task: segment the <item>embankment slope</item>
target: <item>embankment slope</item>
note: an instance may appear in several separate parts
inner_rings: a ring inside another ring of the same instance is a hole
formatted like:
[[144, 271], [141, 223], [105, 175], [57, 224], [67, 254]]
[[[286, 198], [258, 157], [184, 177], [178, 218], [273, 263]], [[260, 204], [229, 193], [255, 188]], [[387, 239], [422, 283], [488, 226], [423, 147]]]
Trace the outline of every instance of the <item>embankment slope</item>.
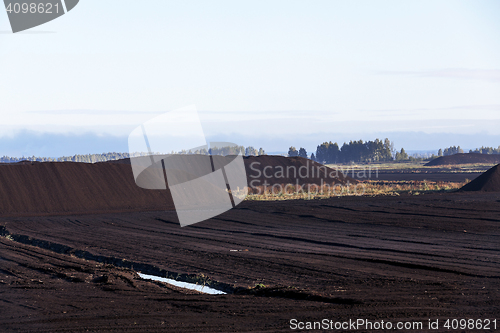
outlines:
[[461, 188], [460, 191], [470, 191], [493, 192], [500, 192], [500, 164], [492, 168], [487, 171], [472, 181]]
[[[0, 164], [0, 216], [84, 214], [115, 212], [168, 210], [175, 209], [169, 190], [149, 190], [138, 187], [135, 182], [129, 159], [120, 161], [106, 162], [92, 164], [72, 162], [22, 162], [14, 164]], [[345, 184], [350, 178], [310, 160], [298, 157], [290, 158], [278, 156], [259, 156], [244, 158], [248, 181], [266, 181], [271, 184], [279, 183], [320, 184], [322, 179], [325, 183], [338, 183]], [[280, 168], [285, 171], [283, 177], [275, 175]], [[265, 177], [264, 168], [268, 171], [271, 177]]]

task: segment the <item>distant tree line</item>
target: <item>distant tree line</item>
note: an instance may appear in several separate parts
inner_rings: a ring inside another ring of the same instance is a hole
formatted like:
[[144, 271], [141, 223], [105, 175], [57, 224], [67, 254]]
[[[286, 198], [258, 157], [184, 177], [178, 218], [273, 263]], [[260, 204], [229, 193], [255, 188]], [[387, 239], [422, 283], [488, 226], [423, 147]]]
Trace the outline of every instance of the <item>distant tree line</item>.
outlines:
[[[82, 155], [78, 154], [71, 156], [64, 156], [56, 158], [46, 157], [37, 157], [33, 156], [29, 157], [14, 157], [4, 156], [0, 158], [0, 163], [14, 163], [22, 161], [53, 162], [75, 162], [92, 163], [101, 162], [124, 159], [131, 157], [130, 153], [107, 152], [109, 153], [95, 154], [84, 154]], [[222, 148], [213, 147], [208, 151], [204, 149], [193, 151], [182, 151], [178, 154], [208, 154], [209, 152], [213, 155], [235, 155], [241, 153], [246, 156], [252, 156], [265, 155], [266, 153], [262, 147], [258, 150], [252, 147], [236, 146], [234, 147], [220, 147]], [[141, 152], [131, 154], [132, 157], [141, 156], [145, 156], [149, 153]]]
[[[411, 159], [403, 149], [399, 152], [395, 152], [393, 142], [386, 138], [384, 141], [377, 139], [373, 141], [352, 141], [345, 143], [340, 147], [337, 143], [325, 142], [317, 146], [316, 153], [311, 154], [310, 158], [318, 162], [328, 164], [358, 162], [377, 162], [392, 161], [395, 159], [399, 161]], [[307, 157], [307, 153], [305, 149], [301, 148], [297, 151], [296, 147], [289, 147], [288, 156], [296, 156]]]
[[500, 146], [497, 148], [489, 147], [485, 147], [477, 148], [474, 150], [470, 150], [469, 153], [489, 154], [500, 154]]
[[[317, 146], [316, 152], [311, 154], [309, 158], [320, 163], [330, 164], [343, 163], [377, 162], [402, 161], [414, 161], [431, 160], [441, 156], [448, 156], [465, 152], [460, 146], [453, 146], [443, 149], [439, 149], [438, 156], [433, 154], [429, 157], [418, 155], [409, 156], [403, 147], [400, 151], [395, 151], [393, 142], [386, 138], [385, 140], [376, 139], [373, 141], [352, 141], [345, 143], [340, 147], [337, 143], [325, 142]], [[469, 153], [487, 154], [500, 154], [500, 145], [498, 148], [488, 147], [482, 147], [474, 150], [470, 150]], [[293, 146], [289, 148], [288, 156], [298, 156], [308, 158], [308, 152], [302, 147], [298, 149]]]
[[438, 157], [444, 156], [448, 156], [453, 155], [460, 153], [464, 153], [463, 149], [459, 146], [452, 146], [448, 148], [443, 149], [445, 150], [439, 149], [438, 153]]
[[[212, 155], [221, 155], [225, 156], [230, 155], [237, 155], [241, 153], [242, 155], [247, 156], [253, 156], [266, 155], [266, 154], [263, 148], [257, 149], [251, 146], [245, 148], [244, 146], [229, 146], [225, 147], [214, 147], [209, 149], [209, 153]], [[206, 153], [206, 151], [202, 152], [199, 153]], [[197, 151], [194, 152], [197, 153]]]
[[[308, 156], [306, 149], [301, 147], [298, 149], [292, 146], [288, 151], [288, 156], [293, 157], [297, 156], [305, 158], [309, 158], [320, 163], [332, 164], [339, 163], [346, 163], [404, 161], [409, 161], [424, 160], [417, 155], [409, 156], [403, 147], [400, 151], [395, 151], [393, 142], [386, 138], [385, 140], [376, 139], [373, 141], [352, 141], [345, 143], [340, 147], [337, 143], [325, 142], [317, 146], [316, 152]], [[74, 162], [92, 163], [123, 159], [131, 157], [130, 153], [109, 152], [100, 154], [88, 154], [68, 156], [64, 156], [56, 158], [48, 157], [10, 157], [6, 156], [0, 157], [0, 163], [15, 163], [25, 160], [29, 161], [48, 162], [63, 162], [67, 161]], [[193, 151], [185, 151], [177, 152], [180, 154], [199, 154], [226, 155], [232, 155], [241, 154], [245, 156], [255, 156], [266, 155], [263, 148], [257, 149], [251, 146], [246, 147], [242, 146], [229, 146], [225, 147], [213, 147], [208, 150], [204, 149]], [[453, 146], [443, 149], [439, 149], [438, 156], [433, 154], [428, 160], [431, 160], [441, 156], [447, 156], [465, 152], [460, 146]], [[483, 147], [468, 151], [469, 153], [488, 154], [500, 154], [500, 145], [498, 148]], [[149, 153], [133, 153], [132, 157], [137, 156], [144, 156]]]
[[[452, 146], [443, 150], [444, 149], [439, 149], [438, 154], [438, 156], [433, 155], [434, 158], [444, 156], [448, 156], [460, 153], [464, 153], [464, 150], [459, 146]], [[500, 146], [497, 148], [489, 147], [485, 147], [477, 148], [474, 150], [470, 149], [468, 153], [485, 154], [500, 154]]]
[[[124, 153], [108, 152], [110, 153], [94, 154], [89, 154], [68, 156], [64, 156], [56, 158], [46, 157], [37, 157], [33, 156], [29, 157], [12, 157], [4, 156], [0, 158], [0, 163], [14, 163], [22, 161], [52, 162], [67, 162], [65, 161], [91, 163], [122, 159], [130, 157], [129, 153]], [[144, 153], [141, 155], [146, 155]], [[137, 156], [141, 154], [136, 154]]]
[[[298, 150], [294, 147], [293, 146], [289, 148], [288, 155], [290, 157], [295, 157], [300, 156], [298, 157], [308, 158], [308, 157], [306, 149], [302, 148], [302, 147]], [[314, 158], [314, 153], [313, 156]]]
[[215, 146], [207, 150], [204, 149], [186, 152], [185, 150], [181, 151], [180, 154], [200, 154], [221, 155], [225, 156], [230, 155], [236, 155], [241, 154], [245, 156], [252, 156], [267, 155], [262, 147], [258, 150], [251, 146], [245, 148], [244, 146], [231, 146], [217, 147]]
[[400, 152], [396, 152], [395, 155], [395, 160], [398, 161], [402, 161], [409, 160], [410, 158], [404, 149], [403, 147]]

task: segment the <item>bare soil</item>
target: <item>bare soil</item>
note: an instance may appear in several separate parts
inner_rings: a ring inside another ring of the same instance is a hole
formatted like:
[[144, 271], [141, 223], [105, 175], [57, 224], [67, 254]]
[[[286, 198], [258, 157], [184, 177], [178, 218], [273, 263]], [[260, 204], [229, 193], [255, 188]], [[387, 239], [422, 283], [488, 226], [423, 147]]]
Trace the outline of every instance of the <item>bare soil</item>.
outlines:
[[[217, 217], [189, 227], [179, 228], [174, 211], [127, 212], [103, 214], [29, 217], [7, 217], [0, 219], [0, 327], [3, 332], [265, 332], [290, 331], [289, 321], [293, 318], [303, 321], [366, 319], [392, 321], [422, 321], [426, 323], [429, 318], [500, 318], [500, 193], [466, 192], [393, 197], [346, 197], [325, 199], [270, 202], [244, 202], [236, 208]], [[138, 278], [136, 271], [199, 281], [228, 291], [227, 295], [205, 295]]]
[[[175, 209], [169, 190], [147, 190], [136, 186], [129, 158], [118, 161], [97, 163], [93, 164], [70, 162], [33, 162], [25, 161], [14, 164], [0, 164], [0, 216], [26, 216], [82, 214], [167, 210]], [[346, 184], [349, 180], [352, 184], [356, 181], [342, 174], [310, 160], [299, 157], [291, 157], [267, 156], [249, 157], [244, 158], [248, 182], [256, 181], [255, 186], [263, 185], [264, 181], [269, 185], [285, 183], [313, 184], [328, 183]], [[196, 155], [186, 156], [196, 158]]]
[[461, 191], [473, 191], [496, 192], [500, 192], [500, 165], [497, 165], [484, 173], [477, 178], [471, 182], [462, 187]]

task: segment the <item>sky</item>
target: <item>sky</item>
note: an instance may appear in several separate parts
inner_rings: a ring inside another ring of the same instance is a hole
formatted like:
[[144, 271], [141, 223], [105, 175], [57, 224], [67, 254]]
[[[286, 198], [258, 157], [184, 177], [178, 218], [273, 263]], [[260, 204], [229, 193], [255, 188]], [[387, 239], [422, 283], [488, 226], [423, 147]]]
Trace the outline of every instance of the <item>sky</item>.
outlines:
[[323, 141], [371, 140], [386, 137], [408, 150], [435, 150], [453, 145], [469, 148], [500, 146], [500, 1], [388, 1], [280, 0], [176, 1], [82, 0], [72, 11], [52, 22], [12, 35], [6, 11], [0, 12], [0, 155], [51, 156], [127, 150], [127, 135], [142, 123], [162, 113], [196, 104], [207, 137], [216, 141], [222, 139], [242, 145], [262, 147], [268, 151], [287, 151], [290, 145], [306, 147], [310, 153]]

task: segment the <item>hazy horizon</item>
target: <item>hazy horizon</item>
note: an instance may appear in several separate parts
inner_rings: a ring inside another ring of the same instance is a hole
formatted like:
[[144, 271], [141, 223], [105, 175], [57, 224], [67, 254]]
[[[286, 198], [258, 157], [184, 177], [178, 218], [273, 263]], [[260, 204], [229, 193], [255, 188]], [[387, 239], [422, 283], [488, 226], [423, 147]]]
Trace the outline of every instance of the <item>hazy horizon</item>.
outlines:
[[[361, 139], [365, 141], [388, 138], [393, 141], [397, 150], [403, 148], [410, 153], [432, 153], [437, 154], [438, 150], [454, 146], [460, 146], [465, 152], [484, 146], [498, 147], [500, 145], [484, 145], [483, 142], [500, 142], [500, 135], [477, 134], [463, 135], [440, 133], [434, 134], [399, 132], [394, 132], [387, 136], [382, 133], [369, 135], [363, 134], [356, 135], [351, 138], [339, 136], [340, 139], [329, 138], [325, 132], [300, 138], [276, 138], [272, 140], [267, 137], [256, 138], [242, 135], [223, 135], [207, 136], [207, 142], [225, 142], [232, 140], [245, 147], [252, 146], [257, 149], [262, 148], [268, 153], [286, 153], [289, 147], [293, 146], [297, 148], [304, 147], [309, 155], [316, 152], [316, 147], [326, 141], [336, 142], [340, 145], [347, 142]], [[19, 157], [56, 157], [114, 152], [121, 153], [128, 152], [128, 136], [100, 135], [92, 133], [70, 134], [52, 133], [42, 133], [23, 131], [11, 137], [0, 137], [0, 145], [2, 149], [0, 156]], [[436, 142], [446, 142], [449, 143], [435, 148]]]

